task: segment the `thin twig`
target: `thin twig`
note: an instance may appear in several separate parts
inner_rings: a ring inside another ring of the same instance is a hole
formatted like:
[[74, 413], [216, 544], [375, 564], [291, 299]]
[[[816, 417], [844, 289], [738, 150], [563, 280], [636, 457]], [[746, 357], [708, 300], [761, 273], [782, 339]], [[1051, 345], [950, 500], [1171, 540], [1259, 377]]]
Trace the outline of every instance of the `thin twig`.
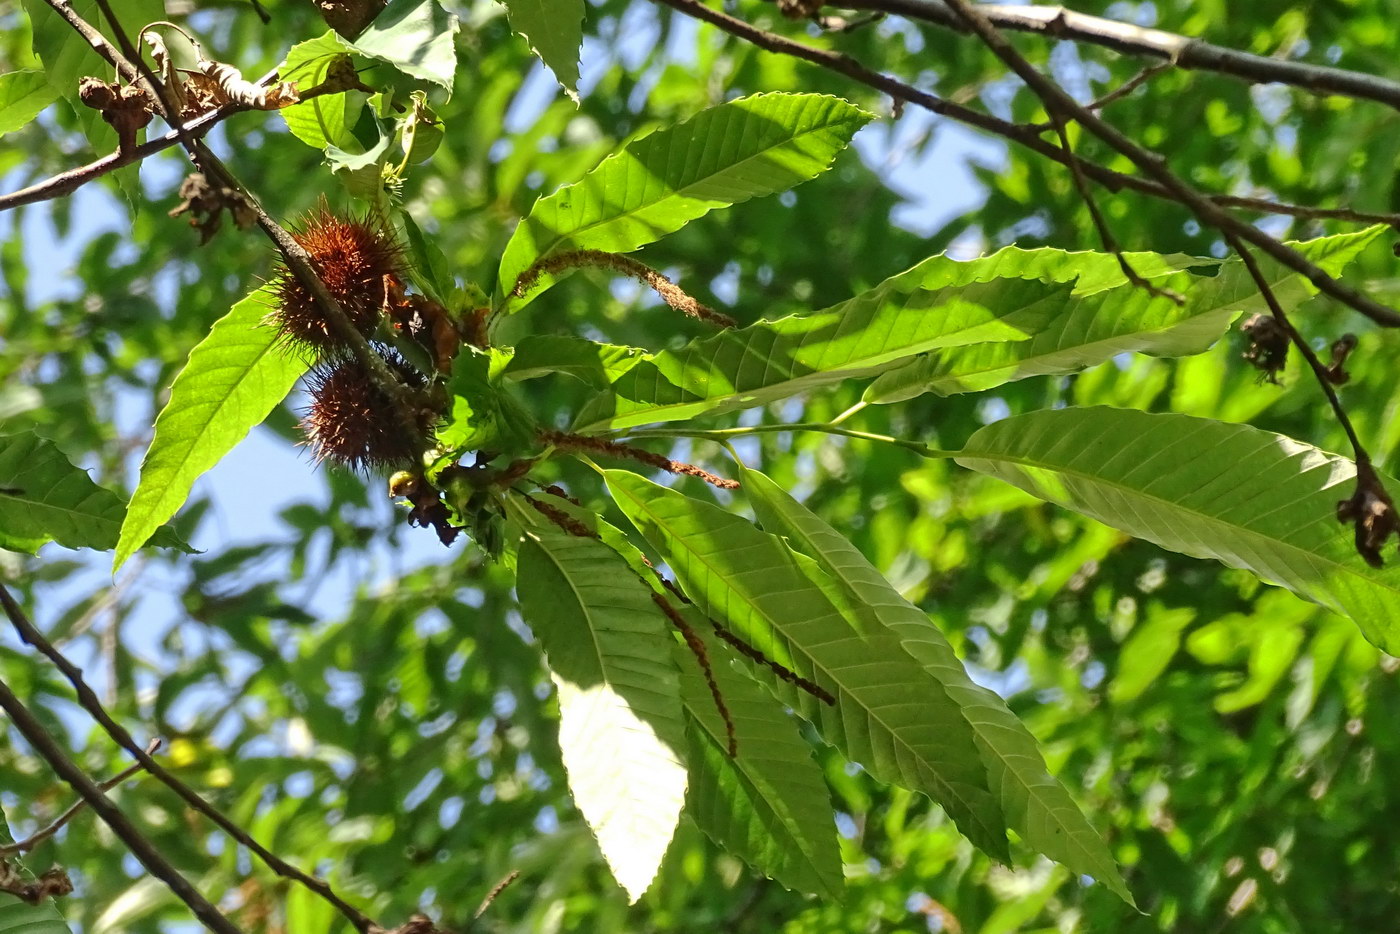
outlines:
[[326, 882], [306, 873], [277, 856], [156, 761], [134, 740], [128, 731], [111, 717], [84, 679], [80, 670], [51, 644], [30, 620], [5, 587], [0, 583], [0, 604], [23, 642], [32, 646], [51, 661], [67, 679], [75, 690], [80, 704], [114, 740], [136, 759], [139, 764], [173, 791], [192, 808], [203, 814], [235, 840], [246, 847], [280, 876], [299, 882], [332, 905], [363, 934], [372, 930], [373, 922], [369, 917], [344, 901]]
[[1384, 224], [1400, 229], [1400, 213], [1363, 211], [1348, 207], [1334, 208], [1323, 208], [1293, 204], [1257, 197], [1226, 195], [1212, 195], [1209, 200], [1220, 206], [1270, 214], [1291, 216], [1303, 219], [1334, 220], [1368, 224]]
[[[37, 719], [4, 682], [0, 679], [0, 705], [18, 731], [42, 759], [85, 801], [151, 874], [165, 883], [205, 927], [216, 934], [244, 934], [241, 930], [200, 893], [121, 812], [97, 784], [76, 765]], [[11, 604], [8, 593], [0, 588], [8, 610]]]
[[1118, 265], [1129, 283], [1156, 297], [1167, 298], [1179, 306], [1184, 304], [1185, 298], [1170, 288], [1165, 288], [1154, 285], [1137, 272], [1124, 254], [1106, 219], [1103, 215], [1085, 176], [1080, 161], [1074, 154], [1065, 123], [1065, 114], [1052, 108], [1049, 113], [1063, 150], [1071, 157], [1068, 163], [1076, 189], [1089, 212], [1104, 249], [1114, 255]]
[[1304, 275], [1320, 290], [1383, 326], [1400, 328], [1400, 313], [1344, 285], [1298, 253], [1262, 231], [1230, 215], [1184, 182], [1169, 168], [1161, 155], [1146, 149], [1081, 105], [1028, 62], [985, 17], [975, 5], [965, 0], [946, 0], [947, 4], [959, 13], [990, 50], [1024, 81], [1052, 113], [1056, 109], [1073, 116], [1088, 131], [1125, 157], [1170, 192], [1174, 200], [1186, 207], [1204, 224], [1255, 246], [1282, 264]]
[[[1061, 6], [987, 4], [977, 7], [986, 19], [999, 28], [1021, 31], [1096, 45], [1122, 53], [1164, 60], [1173, 66], [1222, 74], [1252, 83], [1281, 83], [1319, 94], [1331, 94], [1379, 102], [1400, 109], [1400, 82], [1344, 69], [1290, 61], [1243, 52], [1160, 30], [1146, 28], [1076, 12]], [[841, 0], [844, 8], [883, 12], [927, 22], [961, 32], [971, 31], [958, 15], [955, 4], [946, 0]]]
[[[31, 851], [53, 836], [78, 814], [87, 803], [80, 797], [52, 822], [24, 839], [10, 844], [0, 845], [0, 858], [20, 854]], [[99, 784], [98, 787], [105, 793], [143, 770], [139, 762], [128, 767], [113, 777]], [[154, 754], [160, 746], [160, 739], [153, 739], [146, 748], [148, 754]]]
[[[1165, 62], [1151, 65], [1143, 69], [1127, 81], [1084, 106], [1091, 111], [1100, 111], [1109, 105], [1125, 97], [1156, 75], [1168, 70], [1173, 66]], [[1048, 120], [1041, 123], [1030, 124], [1029, 126], [1039, 132], [1044, 132], [1055, 128], [1054, 121]]]
[[[180, 132], [172, 129], [164, 135], [139, 145], [127, 152], [117, 151], [80, 167], [70, 169], [20, 190], [0, 196], [0, 211], [65, 196], [87, 183], [180, 143]], [[223, 119], [247, 109], [232, 103], [227, 103], [181, 126], [185, 134], [199, 139]]]

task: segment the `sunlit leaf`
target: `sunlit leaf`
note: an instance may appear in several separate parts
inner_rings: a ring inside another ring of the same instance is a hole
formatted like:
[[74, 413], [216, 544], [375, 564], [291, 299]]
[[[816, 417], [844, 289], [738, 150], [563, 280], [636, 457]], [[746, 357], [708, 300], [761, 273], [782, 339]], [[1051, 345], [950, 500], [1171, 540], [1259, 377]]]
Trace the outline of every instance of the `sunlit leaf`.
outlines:
[[459, 27], [457, 17], [442, 7], [437, 0], [389, 0], [388, 4], [353, 42], [352, 47], [363, 54], [388, 62], [407, 75], [436, 83], [451, 91], [456, 71], [455, 37]]
[[195, 481], [226, 454], [283, 399], [307, 368], [306, 359], [279, 339], [276, 329], [262, 325], [273, 295], [266, 286], [248, 295], [215, 324], [208, 335], [191, 352], [188, 362], [171, 387], [170, 399], [155, 422], [155, 435], [143, 461], [138, 486], [122, 526], [114, 563], [116, 569], [183, 505]]
[[567, 335], [533, 335], [525, 338], [515, 347], [513, 357], [503, 374], [507, 379], [524, 380], [541, 377], [553, 373], [563, 373], [581, 380], [597, 389], [604, 389], [637, 364], [650, 357], [644, 350], [622, 345], [605, 344]]
[[[633, 903], [649, 888], [672, 837], [682, 808], [687, 784], [679, 680], [672, 659], [667, 620], [651, 598], [651, 591], [610, 548], [598, 540], [566, 534], [536, 515], [520, 549], [518, 586], [523, 616], [543, 645], [560, 704], [560, 745], [574, 801], [593, 830], [607, 863]], [[516, 501], [521, 522], [531, 522], [530, 507]]]
[[[342, 92], [320, 95], [278, 111], [294, 136], [311, 146], [322, 149], [329, 145], [341, 148], [355, 148], [357, 144], [351, 130], [367, 98], [363, 92], [350, 90]], [[296, 44], [290, 50], [279, 72], [283, 80], [294, 81], [300, 90], [309, 90], [324, 81], [331, 67], [338, 62], [348, 62], [350, 47], [335, 31], [329, 31], [320, 37]]]
[[[1065, 281], [1078, 274], [1075, 290], [1084, 299], [1065, 305], [1064, 312], [1028, 341], [1020, 345], [986, 344], [951, 349], [921, 357], [876, 379], [864, 395], [869, 402], [897, 402], [928, 391], [946, 394], [983, 390], [1031, 376], [1072, 372], [1107, 361], [1119, 353], [1141, 352], [1159, 356], [1184, 356], [1203, 352], [1223, 336], [1232, 321], [1242, 313], [1268, 310], [1257, 286], [1238, 258], [1227, 261], [1137, 253], [1127, 255], [1136, 272], [1184, 297], [1182, 305], [1129, 284], [1110, 254], [1072, 253], [1050, 249], [1023, 251], [1012, 247], [965, 265], [985, 265], [989, 273]], [[1385, 228], [1378, 226], [1360, 231], [1291, 245], [1332, 275], [1337, 275]], [[1272, 261], [1261, 258], [1261, 267], [1277, 298], [1287, 307], [1299, 303], [1315, 291], [1302, 277]], [[935, 282], [945, 275], [948, 260], [938, 256], [903, 275], [920, 272]], [[1185, 267], [1216, 268], [1214, 275], [1195, 275], [1171, 270]]]
[[935, 348], [987, 341], [1026, 341], [1071, 301], [1069, 285], [1009, 278], [928, 289], [890, 290], [877, 287], [829, 311], [760, 322], [690, 342], [680, 350], [662, 352], [628, 370], [611, 388], [591, 401], [578, 416], [578, 431], [615, 429], [748, 408], [848, 378], [872, 375], [898, 361]]
[[[791, 188], [825, 171], [834, 157], [872, 116], [844, 101], [821, 94], [757, 94], [710, 108], [687, 120], [629, 143], [582, 178], [538, 201], [510, 239], [500, 263], [498, 290], [508, 294], [534, 262], [560, 251], [588, 248], [620, 254], [652, 242], [712, 210]], [[564, 274], [545, 274], [509, 306], [518, 310]]]

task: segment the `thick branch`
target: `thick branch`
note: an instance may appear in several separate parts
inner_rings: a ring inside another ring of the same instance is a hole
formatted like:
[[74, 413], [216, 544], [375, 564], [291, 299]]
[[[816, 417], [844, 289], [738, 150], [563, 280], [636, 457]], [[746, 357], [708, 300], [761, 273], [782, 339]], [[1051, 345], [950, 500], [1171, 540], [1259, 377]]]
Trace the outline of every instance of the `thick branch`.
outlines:
[[[1101, 46], [1121, 53], [1165, 60], [1179, 67], [1219, 73], [1253, 83], [1281, 83], [1319, 94], [1331, 94], [1375, 101], [1400, 109], [1400, 83], [1372, 75], [1331, 67], [1294, 62], [1239, 51], [1155, 29], [1151, 29], [1075, 12], [1060, 6], [1019, 5], [978, 5], [977, 9], [995, 27], [1039, 34]], [[920, 20], [965, 33], [971, 31], [958, 15], [954, 4], [945, 0], [842, 0], [841, 7], [883, 12]]]
[[[194, 887], [122, 813], [95, 782], [80, 769], [4, 682], [0, 680], [0, 709], [4, 710], [17, 730], [35, 750], [74, 791], [86, 802], [152, 875], [164, 882], [188, 907], [201, 924], [216, 934], [243, 934], [240, 930]], [[9, 595], [0, 589], [6, 601], [7, 611], [10, 605]]]
[[4, 586], [0, 584], [0, 604], [23, 642], [34, 647], [57, 667], [74, 688], [80, 704], [114, 740], [136, 759], [139, 764], [173, 791], [192, 808], [207, 817], [235, 840], [249, 849], [277, 874], [301, 883], [331, 904], [362, 933], [373, 930], [372, 920], [339, 897], [326, 882], [309, 875], [278, 857], [167, 770], [133, 739], [129, 732], [112, 718], [85, 680], [80, 670], [51, 644], [30, 620]]

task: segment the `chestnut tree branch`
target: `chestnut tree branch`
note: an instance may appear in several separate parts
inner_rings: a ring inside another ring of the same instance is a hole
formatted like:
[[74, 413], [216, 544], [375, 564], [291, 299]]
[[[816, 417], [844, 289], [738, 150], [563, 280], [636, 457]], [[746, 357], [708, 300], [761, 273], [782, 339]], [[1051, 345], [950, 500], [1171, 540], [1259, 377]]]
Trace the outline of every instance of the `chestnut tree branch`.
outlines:
[[[24, 839], [10, 844], [0, 845], [0, 859], [31, 851], [53, 836], [78, 814], [87, 803], [81, 796], [53, 821]], [[105, 793], [143, 770], [141, 764], [136, 763], [124, 769], [116, 775], [97, 786]], [[146, 748], [147, 754], [153, 754], [160, 746], [160, 740], [152, 740]]]
[[221, 185], [238, 192], [252, 209], [258, 225], [282, 254], [290, 270], [311, 293], [319, 308], [377, 387], [390, 399], [405, 434], [416, 421], [407, 389], [351, 321], [316, 273], [309, 254], [287, 230], [270, 217], [260, 203], [203, 142], [187, 133], [183, 124], [171, 116], [178, 112], [170, 98], [168, 90], [141, 57], [123, 30], [108, 0], [96, 0], [108, 20], [122, 50], [116, 49], [95, 29], [73, 10], [67, 0], [45, 0], [75, 29], [128, 81], [143, 81], [151, 90], [164, 116], [174, 129], [196, 167]]
[[[995, 27], [1096, 45], [1126, 54], [1163, 60], [1180, 68], [1213, 72], [1253, 83], [1280, 83], [1318, 94], [1328, 94], [1375, 101], [1400, 110], [1400, 83], [1365, 73], [1247, 53], [1176, 34], [1080, 13], [1058, 6], [978, 4], [977, 10]], [[841, 7], [893, 14], [966, 33], [975, 31], [961, 18], [954, 0], [842, 0]]]
[[[85, 801], [151, 874], [166, 884], [188, 907], [198, 921], [215, 934], [244, 934], [184, 877], [116, 806], [90, 777], [68, 757], [64, 750], [3, 680], [0, 680], [0, 706], [16, 729], [37, 753]], [[0, 588], [8, 612], [10, 606], [9, 595]]]
[[1227, 236], [1253, 245], [1283, 265], [1303, 275], [1321, 291], [1383, 326], [1400, 328], [1400, 313], [1341, 283], [1297, 252], [1259, 229], [1236, 218], [1185, 183], [1169, 168], [1164, 157], [1141, 146], [1076, 101], [1055, 83], [1032, 66], [982, 14], [977, 6], [965, 0], [946, 0], [988, 47], [1041, 98], [1048, 110], [1069, 114], [1089, 132], [1133, 163], [1142, 173], [1155, 181], [1171, 194], [1171, 198], [1189, 209], [1202, 224], [1218, 229]]
[[346, 902], [324, 881], [306, 873], [277, 856], [156, 761], [137, 743], [126, 729], [112, 718], [75, 665], [52, 645], [30, 620], [5, 587], [0, 584], [0, 605], [23, 642], [35, 648], [53, 663], [71, 684], [80, 704], [116, 742], [135, 758], [140, 765], [168, 787], [198, 813], [203, 814], [236, 841], [245, 846], [280, 876], [299, 882], [331, 904], [363, 934], [374, 930], [374, 924], [370, 918]]
[[[1142, 149], [1092, 114], [1086, 114], [1092, 133], [1102, 128], [1151, 167], [1154, 180], [1117, 172], [1089, 160], [1079, 159], [1084, 175], [1113, 192], [1129, 189], [1187, 206], [1210, 226], [1235, 233], [1287, 267], [1302, 274], [1320, 290], [1385, 327], [1400, 327], [1400, 313], [1356, 292], [1274, 238], [1224, 212], [1225, 205], [1275, 213], [1296, 213], [1300, 216], [1327, 216], [1307, 207], [1284, 211], [1280, 205], [1261, 199], [1209, 198], [1187, 187], [1163, 165], [1161, 157]], [[893, 97], [1020, 144], [1042, 156], [1068, 166], [1071, 156], [1029, 127], [1017, 125], [971, 109], [875, 71], [844, 54], [817, 48], [783, 37], [706, 6], [701, 0], [653, 0], [743, 39], [764, 50], [799, 58], [850, 78]], [[1055, 88], [1067, 102], [1082, 111], [1078, 104]]]

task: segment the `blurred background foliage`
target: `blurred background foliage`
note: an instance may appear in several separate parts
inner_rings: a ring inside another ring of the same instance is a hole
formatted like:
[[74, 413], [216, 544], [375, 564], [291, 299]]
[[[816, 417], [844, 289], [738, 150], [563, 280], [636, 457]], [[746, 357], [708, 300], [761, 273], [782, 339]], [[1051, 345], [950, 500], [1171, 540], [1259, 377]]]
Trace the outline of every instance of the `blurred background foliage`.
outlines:
[[[756, 878], [684, 822], [656, 886], [629, 909], [568, 798], [555, 745], [556, 714], [537, 650], [514, 605], [509, 576], [468, 546], [446, 550], [393, 512], [381, 480], [316, 469], [294, 449], [298, 394], [202, 484], [178, 521], [199, 557], [151, 553], [113, 584], [106, 559], [49, 546], [35, 559], [0, 552], [0, 573], [55, 641], [81, 661], [132, 731], [166, 738], [165, 759], [283, 857], [320, 872], [387, 924], [420, 909], [460, 931], [494, 882], [521, 871], [474, 929], [494, 931], [997, 932], [1028, 931], [1353, 931], [1394, 927], [1400, 806], [1385, 776], [1400, 774], [1398, 661], [1378, 654], [1351, 624], [1243, 573], [1162, 551], [948, 464], [844, 438], [777, 435], [746, 439], [740, 450], [844, 531], [942, 626], [979, 678], [1006, 694], [1120, 858], [1143, 914], [1057, 866], [1025, 856], [1012, 871], [975, 852], [924, 798], [881, 786], [824, 749], [849, 882], [844, 904], [821, 904]], [[535, 197], [579, 176], [620, 141], [733, 96], [768, 89], [837, 93], [883, 115], [828, 174], [792, 193], [706, 216], [642, 255], [741, 321], [827, 306], [945, 248], [967, 256], [1008, 243], [1088, 249], [1100, 246], [1065, 170], [911, 108], [891, 119], [889, 101], [826, 72], [743, 45], [643, 0], [590, 2], [580, 107], [560, 94], [491, 0], [461, 5], [460, 67], [453, 97], [433, 96], [447, 136], [432, 160], [409, 177], [404, 203], [461, 275], [487, 289], [504, 242]], [[0, 215], [0, 423], [38, 429], [106, 485], [129, 490], [166, 388], [208, 326], [270, 272], [271, 248], [257, 235], [226, 230], [201, 249], [184, 221], [165, 216], [186, 166], [175, 148], [73, 196]], [[1306, 204], [1396, 210], [1397, 116], [1382, 106], [1168, 70], [1106, 113], [1207, 191], [1268, 195]], [[980, 425], [1012, 413], [1066, 403], [1126, 405], [1249, 422], [1339, 451], [1345, 446], [1314, 387], [1291, 363], [1282, 388], [1257, 383], [1233, 335], [1204, 356], [1177, 361], [1123, 358], [1073, 378], [1030, 378], [985, 395], [929, 397], [860, 413], [850, 424], [955, 446]], [[1397, 9], [1384, 0], [1085, 2], [1076, 9], [1210, 39], [1242, 50], [1396, 76]], [[322, 902], [270, 874], [147, 778], [116, 793], [127, 812], [248, 930], [308, 934], [349, 930]], [[770, 4], [742, 0], [734, 13], [1020, 122], [1044, 119], [1035, 100], [972, 40], [891, 18], [840, 34], [782, 20]], [[65, 909], [84, 934], [191, 931], [188, 914], [88, 815], [33, 855], [68, 867], [79, 887]], [[340, 182], [273, 115], [240, 114], [213, 133], [215, 146], [276, 216], [292, 221], [320, 196], [350, 206]], [[660, 348], [694, 337], [695, 327], [630, 288], [584, 273], [531, 306], [522, 327]], [[1320, 348], [1348, 328], [1362, 335], [1343, 397], [1380, 466], [1394, 474], [1400, 435], [1394, 335], [1371, 331], [1330, 302], [1311, 300], [1296, 317]], [[258, 75], [323, 28], [310, 3], [266, 0], [267, 26], [243, 2], [171, 2], [170, 11], [222, 59]], [[74, 704], [66, 684], [6, 632], [0, 640], [0, 672], [96, 774], [126, 764]], [[74, 115], [57, 105], [0, 149], [0, 177], [9, 191], [92, 158]], [[1224, 246], [1174, 206], [1126, 194], [1102, 202], [1124, 248], [1220, 255]], [[0, 730], [0, 805], [18, 837], [54, 817], [71, 796], [20, 740]], [[1016, 44], [1084, 101], [1129, 79], [1143, 64], [1101, 50], [1020, 36]], [[773, 421], [830, 418], [860, 397], [855, 385], [750, 414]], [[25, 16], [0, 6], [0, 71], [34, 66]], [[1389, 245], [1376, 244], [1357, 274], [1380, 300], [1398, 299]], [[536, 410], [563, 422], [578, 398], [567, 382], [531, 384]], [[1265, 229], [1297, 239], [1343, 228], [1271, 218]], [[582, 471], [562, 478], [586, 503], [599, 493]], [[1086, 140], [1084, 153], [1127, 168]]]

